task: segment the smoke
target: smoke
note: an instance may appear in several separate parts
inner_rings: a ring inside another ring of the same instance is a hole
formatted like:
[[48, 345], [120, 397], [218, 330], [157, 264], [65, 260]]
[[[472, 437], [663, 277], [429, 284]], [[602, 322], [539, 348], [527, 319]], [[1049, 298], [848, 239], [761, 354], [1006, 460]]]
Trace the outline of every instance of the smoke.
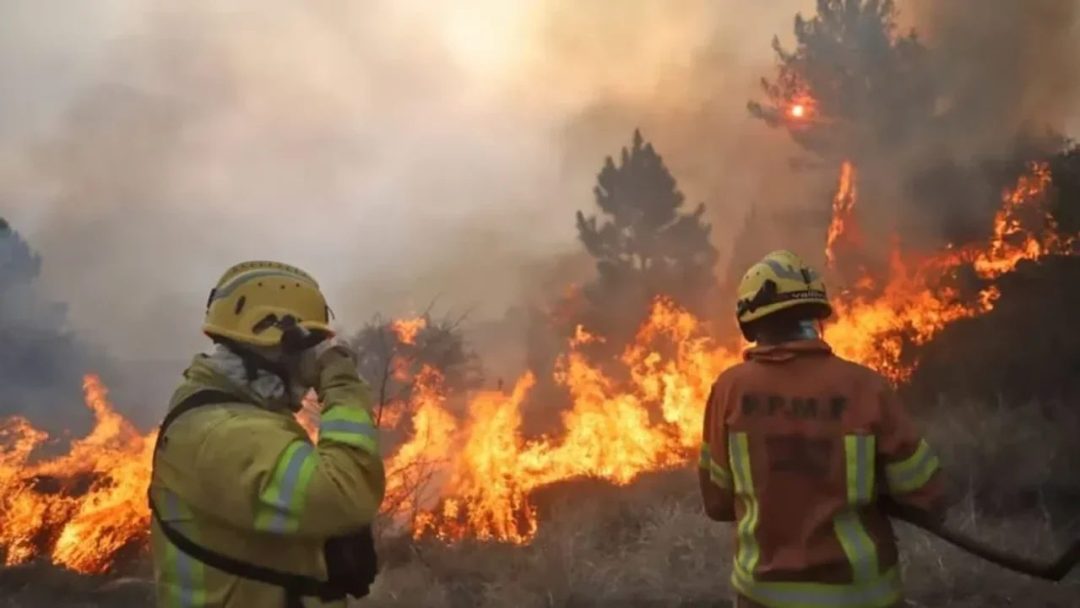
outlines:
[[[829, 219], [829, 196], [835, 185], [841, 161], [853, 161], [858, 169], [858, 220], [867, 239], [860, 255], [841, 255], [843, 280], [853, 280], [867, 268], [884, 267], [891, 244], [899, 241], [907, 249], [935, 250], [949, 243], [964, 243], [986, 237], [1003, 188], [1014, 182], [1025, 161], [1048, 157], [1060, 151], [1077, 117], [1077, 73], [1071, 67], [1080, 56], [1078, 5], [1074, 0], [1045, 0], [1020, 4], [1006, 1], [937, 3], [918, 0], [896, 2], [898, 21], [895, 29], [882, 28], [878, 13], [889, 13], [894, 3], [884, 0], [825, 0], [795, 23], [801, 33], [799, 46], [781, 42], [781, 70], [769, 72], [770, 86], [755, 98], [750, 111], [768, 125], [784, 127], [803, 150], [792, 168], [815, 174], [802, 201], [772, 199], [756, 208], [739, 240], [732, 270], [737, 270], [762, 253], [762, 242], [796, 248], [820, 264], [821, 238]], [[809, 119], [794, 119], [787, 113], [794, 100], [808, 93], [811, 105]]]
[[1077, 102], [1080, 97], [1080, 76], [1075, 67], [1080, 54], [1080, 4], [1074, 0], [1037, 0], [1019, 3], [1006, 0], [942, 2], [915, 0], [910, 7], [916, 26], [934, 50], [938, 79], [950, 84], [948, 97], [941, 101], [957, 113], [956, 127], [967, 135], [962, 141], [976, 154], [1010, 151], [1019, 133], [1046, 130], [1063, 133], [1070, 118], [1077, 117]]
[[1073, 0], [1040, 0], [1022, 3], [994, 0], [990, 2], [965, 1], [944, 3], [917, 0], [910, 8], [915, 24], [930, 50], [930, 59], [938, 93], [938, 120], [909, 151], [908, 195], [920, 199], [923, 221], [914, 227], [924, 234], [942, 233], [946, 239], [967, 239], [986, 229], [1002, 188], [1013, 179], [1010, 171], [999, 168], [1057, 152], [1062, 144], [1059, 138], [1070, 134], [1070, 122], [1080, 115], [1080, 75], [1074, 67], [1080, 56], [1080, 4]]
[[[691, 205], [705, 202], [723, 263], [750, 207], [787, 211], [825, 208], [833, 175], [791, 171], [787, 161], [798, 149], [784, 134], [748, 117], [744, 105], [772, 64], [771, 36], [790, 42], [790, 17], [815, 5], [809, 0], [756, 3], [700, 0], [612, 2], [571, 0], [436, 2], [425, 0], [377, 0], [300, 3], [281, 0], [192, 1], [167, 6], [138, 0], [111, 0], [74, 6], [59, 0], [0, 4], [0, 211], [43, 257], [42, 288], [68, 304], [71, 323], [83, 340], [118, 360], [136, 405], [161, 403], [185, 358], [204, 345], [197, 329], [208, 289], [225, 267], [244, 258], [273, 258], [297, 264], [319, 277], [343, 328], [353, 329], [377, 310], [390, 315], [422, 311], [435, 299], [441, 309], [473, 310], [473, 319], [496, 319], [525, 293], [535, 298], [546, 261], [563, 264], [578, 253], [573, 211], [591, 207], [591, 185], [604, 157], [626, 144], [637, 126], [663, 155]], [[992, 118], [1006, 113], [1009, 125], [1061, 127], [1077, 90], [1067, 64], [1076, 58], [1063, 4], [1042, 0], [1030, 8], [972, 0], [958, 3], [915, 2], [904, 14], [952, 59], [940, 68], [963, 82], [951, 104], [986, 103], [965, 131], [979, 132], [955, 156], [974, 156], [1007, 142], [1010, 131]], [[755, 247], [781, 245], [786, 228], [773, 230]], [[992, 42], [999, 61], [981, 63]]]
[[116, 0], [73, 9], [63, 2], [5, 3], [0, 10], [3, 44], [0, 89], [12, 92], [0, 113], [1, 211], [44, 257], [43, 284], [57, 299], [70, 303], [70, 321], [84, 339], [142, 371], [163, 360], [173, 375], [180, 360], [202, 345], [197, 329], [207, 290], [224, 268], [240, 259], [264, 257], [294, 262], [320, 277], [343, 326], [352, 328], [377, 310], [392, 314], [422, 310], [435, 297], [441, 305], [495, 316], [532, 284], [522, 269], [578, 250], [572, 212], [591, 205], [591, 183], [605, 155], [615, 153], [639, 125], [669, 159], [691, 201], [707, 200], [715, 217], [737, 214], [768, 179], [737, 166], [757, 137], [786, 145], [747, 120], [741, 101], [769, 60], [766, 41], [778, 20], [807, 2], [788, 2], [753, 10], [740, 3], [642, 1], [613, 7], [606, 2], [320, 2], [190, 2], [168, 7], [135, 0]]
[[[0, 352], [0, 412], [19, 412], [36, 403], [44, 412], [58, 407], [52, 397], [63, 391], [77, 396], [81, 382], [79, 367], [90, 363], [91, 356], [83, 350], [68, 330], [64, 306], [47, 300], [38, 293], [34, 282], [40, 271], [40, 259], [20, 236], [0, 220], [0, 342], [5, 346]], [[70, 423], [70, 416], [64, 416], [65, 421]]]

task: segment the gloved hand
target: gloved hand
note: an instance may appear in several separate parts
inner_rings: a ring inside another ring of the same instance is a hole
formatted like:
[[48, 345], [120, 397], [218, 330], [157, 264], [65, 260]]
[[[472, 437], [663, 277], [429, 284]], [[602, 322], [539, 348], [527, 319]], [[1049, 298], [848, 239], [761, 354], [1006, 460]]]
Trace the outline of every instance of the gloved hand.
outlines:
[[300, 376], [302, 381], [306, 386], [318, 389], [326, 384], [330, 375], [350, 372], [355, 375], [357, 358], [347, 343], [335, 337], [324, 341], [301, 353], [300, 362]]
[[361, 598], [367, 596], [378, 572], [378, 562], [372, 530], [369, 526], [358, 532], [349, 535], [332, 538], [326, 541], [324, 548], [324, 556], [328, 573], [329, 585], [346, 594], [355, 598]]
[[333, 339], [322, 342], [302, 353], [301, 376], [315, 391], [325, 411], [341, 405], [371, 409], [371, 396], [366, 383], [360, 378], [357, 367], [357, 358], [350, 347], [343, 341]]

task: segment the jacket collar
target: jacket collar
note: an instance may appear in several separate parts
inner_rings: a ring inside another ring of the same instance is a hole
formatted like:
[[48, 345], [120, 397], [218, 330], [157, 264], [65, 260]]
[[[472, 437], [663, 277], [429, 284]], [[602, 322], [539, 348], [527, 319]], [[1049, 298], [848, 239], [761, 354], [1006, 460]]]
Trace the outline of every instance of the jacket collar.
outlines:
[[268, 410], [287, 409], [287, 404], [282, 403], [283, 399], [261, 394], [252, 385], [232, 376], [221, 369], [210, 355], [201, 354], [195, 356], [191, 364], [184, 373], [186, 387], [192, 391], [207, 389], [218, 390], [236, 396], [238, 402], [249, 403]]
[[813, 355], [832, 355], [832, 349], [827, 343], [820, 339], [812, 339], [810, 340], [796, 340], [773, 345], [754, 346], [745, 350], [743, 354], [745, 361], [753, 360], [769, 362], [784, 362], [800, 356]]

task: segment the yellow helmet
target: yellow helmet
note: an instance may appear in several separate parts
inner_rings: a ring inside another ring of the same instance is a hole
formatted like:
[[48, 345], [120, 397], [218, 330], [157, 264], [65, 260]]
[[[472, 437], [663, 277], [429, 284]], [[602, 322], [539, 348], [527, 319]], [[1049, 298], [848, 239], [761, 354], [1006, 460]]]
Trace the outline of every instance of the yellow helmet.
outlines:
[[825, 285], [820, 275], [799, 257], [790, 251], [779, 250], [768, 254], [762, 260], [751, 266], [742, 279], [738, 287], [737, 319], [741, 327], [782, 310], [805, 305], [814, 318], [825, 319], [833, 313], [827, 297]]
[[317, 282], [307, 273], [295, 267], [272, 261], [250, 261], [235, 265], [227, 270], [210, 293], [203, 330], [208, 336], [223, 338], [249, 345], [271, 347], [281, 344], [286, 328], [293, 323], [316, 336], [327, 337], [334, 335], [329, 324], [329, 309]]

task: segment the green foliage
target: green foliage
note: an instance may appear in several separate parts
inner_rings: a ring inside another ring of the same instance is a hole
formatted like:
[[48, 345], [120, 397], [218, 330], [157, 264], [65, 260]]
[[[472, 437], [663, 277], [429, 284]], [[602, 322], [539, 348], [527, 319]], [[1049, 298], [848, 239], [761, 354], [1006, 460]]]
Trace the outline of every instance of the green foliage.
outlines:
[[669, 295], [682, 305], [698, 312], [702, 311], [714, 284], [713, 271], [718, 253], [709, 241], [710, 225], [703, 220], [704, 204], [689, 212], [683, 211], [684, 197], [660, 155], [635, 131], [630, 148], [623, 148], [618, 164], [610, 157], [606, 159], [593, 191], [600, 214], [587, 216], [581, 210], [577, 214], [577, 227], [580, 239], [589, 254], [596, 260], [597, 278], [583, 289], [588, 305], [582, 320], [587, 326], [618, 343], [630, 336], [654, 296], [661, 294]]

